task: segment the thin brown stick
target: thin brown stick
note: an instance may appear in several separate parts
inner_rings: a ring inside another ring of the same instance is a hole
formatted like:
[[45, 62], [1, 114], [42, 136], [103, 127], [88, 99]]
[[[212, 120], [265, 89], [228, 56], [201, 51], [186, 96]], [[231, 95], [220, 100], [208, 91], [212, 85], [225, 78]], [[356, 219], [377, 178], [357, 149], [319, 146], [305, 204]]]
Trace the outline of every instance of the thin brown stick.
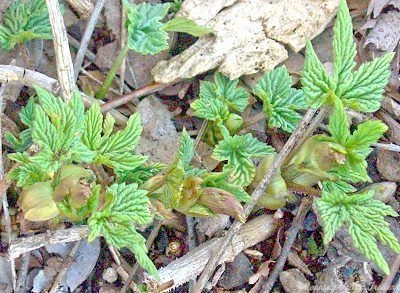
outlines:
[[[37, 85], [54, 94], [58, 96], [60, 88], [59, 84], [56, 80], [38, 72], [30, 70], [24, 68], [11, 65], [0, 65], [0, 82], [4, 83], [19, 84], [21, 83], [26, 86], [31, 87], [34, 85]], [[115, 118], [118, 125], [125, 125], [127, 122], [127, 118], [118, 111], [116, 110], [111, 110], [110, 114]], [[99, 101], [81, 92], [82, 99], [86, 107], [90, 107], [92, 103], [96, 102], [100, 104], [104, 103], [103, 101]]]
[[25, 253], [35, 250], [47, 245], [54, 244], [69, 242], [77, 241], [88, 237], [89, 232], [89, 228], [86, 226], [81, 226], [62, 230], [48, 231], [45, 233], [38, 234], [28, 237], [22, 238], [22, 237], [12, 240], [9, 249], [9, 258], [14, 259]]
[[391, 289], [391, 286], [395, 278], [397, 273], [399, 272], [400, 266], [400, 255], [397, 255], [393, 262], [391, 266], [390, 273], [390, 274], [385, 276], [382, 280], [376, 291], [377, 292], [381, 293], [385, 293]]
[[299, 150], [306, 140], [312, 135], [316, 128], [317, 128], [327, 115], [331, 109], [327, 106], [323, 106], [319, 111], [315, 118], [310, 124], [308, 128], [305, 131], [304, 135], [299, 138], [299, 140], [287, 157], [284, 161], [283, 164], [284, 165], [290, 162], [294, 156]]
[[273, 286], [284, 266], [289, 255], [292, 246], [302, 225], [307, 214], [311, 207], [313, 197], [305, 197], [302, 201], [298, 210], [297, 214], [288, 230], [286, 240], [282, 248], [281, 254], [275, 264], [274, 268], [267, 278], [265, 283], [261, 291], [264, 292], [270, 292]]
[[57, 275], [49, 292], [52, 293], [56, 293], [60, 283], [62, 280], [65, 274], [71, 265], [76, 254], [81, 243], [81, 241], [76, 241], [70, 252], [67, 257], [63, 260], [62, 266]]
[[[88, 0], [67, 0], [67, 1], [72, 8], [73, 8], [82, 19], [87, 20], [91, 15], [93, 11], [94, 7], [92, 1]], [[105, 21], [103, 20], [102, 20], [103, 22]]]
[[58, 0], [46, 0], [46, 4], [48, 9], [49, 15], [49, 19], [51, 24], [54, 41], [54, 47], [57, 66], [57, 74], [61, 89], [60, 94], [62, 98], [66, 101], [70, 101], [75, 90], [75, 85], [72, 61], [66, 30], [60, 8]]
[[[306, 113], [295, 131], [288, 140], [279, 154], [275, 159], [271, 167], [252, 194], [251, 200], [245, 205], [244, 210], [245, 219], [250, 213], [272, 179], [278, 169], [282, 164], [296, 144], [303, 136], [306, 130], [313, 118], [316, 111], [317, 110], [309, 109]], [[242, 225], [240, 221], [235, 221], [221, 243], [219, 250], [215, 252], [202, 273], [194, 289], [194, 293], [201, 293], [203, 289], [215, 268], [221, 256], [232, 240], [233, 236], [238, 232]]]
[[[2, 152], [2, 133], [1, 118], [0, 121], [0, 179], [4, 184], [4, 190], [1, 194], [2, 198], [2, 204], [6, 230], [8, 238], [8, 242], [9, 248], [12, 238], [12, 233], [11, 220], [8, 208], [8, 202], [6, 189], [6, 184], [4, 176], [4, 168]], [[16, 289], [17, 276], [16, 274], [15, 259], [10, 260], [13, 286], [14, 292]], [[7, 84], [2, 84], [0, 88], [0, 117], [3, 112], [3, 93]]]
[[[162, 224], [162, 221], [160, 220], [155, 220], [153, 229], [146, 242], [146, 245], [147, 249], [150, 249], [154, 241], [157, 236]], [[139, 265], [137, 261], [134, 266], [130, 272], [128, 278], [125, 283], [125, 284], [121, 290], [120, 292], [123, 293], [127, 292], [134, 277], [139, 267]]]
[[248, 119], [243, 122], [242, 130], [243, 130], [253, 125], [262, 120], [265, 120], [266, 118], [265, 114], [262, 112], [260, 112], [260, 113]]
[[[69, 34], [68, 35], [68, 40], [71, 46], [76, 49], [79, 49], [81, 45], [79, 41], [74, 38], [74, 37]], [[93, 52], [88, 49], [86, 49], [85, 52], [85, 57], [89, 59], [92, 63], [93, 62], [96, 60], [96, 56]]]
[[76, 55], [73, 67], [74, 75], [74, 82], [75, 84], [78, 78], [79, 74], [79, 73], [85, 54], [87, 48], [92, 35], [99, 16], [101, 11], [103, 8], [107, 0], [97, 0], [92, 13], [85, 29], [77, 55]]
[[102, 113], [107, 112], [111, 110], [127, 103], [132, 102], [137, 99], [146, 95], [148, 95], [154, 93], [163, 89], [169, 85], [169, 84], [152, 83], [152, 84], [147, 85], [137, 89], [127, 94], [120, 97], [116, 98], [111, 101], [104, 103], [101, 107]]

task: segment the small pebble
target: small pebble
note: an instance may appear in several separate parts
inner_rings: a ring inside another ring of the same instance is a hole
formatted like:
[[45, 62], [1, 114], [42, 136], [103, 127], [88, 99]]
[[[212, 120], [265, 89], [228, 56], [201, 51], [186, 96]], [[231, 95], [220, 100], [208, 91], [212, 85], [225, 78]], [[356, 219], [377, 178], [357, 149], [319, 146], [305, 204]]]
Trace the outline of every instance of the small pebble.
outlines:
[[103, 271], [102, 277], [105, 281], [109, 283], [113, 283], [117, 281], [118, 277], [118, 275], [115, 269], [110, 267]]

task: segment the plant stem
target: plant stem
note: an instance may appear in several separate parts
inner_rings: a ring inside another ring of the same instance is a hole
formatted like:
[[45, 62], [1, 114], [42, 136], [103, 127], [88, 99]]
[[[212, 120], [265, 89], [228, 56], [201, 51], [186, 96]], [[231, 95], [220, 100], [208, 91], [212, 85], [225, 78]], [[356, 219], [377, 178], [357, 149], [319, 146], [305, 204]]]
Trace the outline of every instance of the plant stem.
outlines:
[[103, 84], [95, 96], [98, 99], [103, 99], [111, 85], [113, 81], [115, 76], [126, 56], [129, 50], [128, 44], [126, 43], [122, 48], [119, 53], [108, 74]]

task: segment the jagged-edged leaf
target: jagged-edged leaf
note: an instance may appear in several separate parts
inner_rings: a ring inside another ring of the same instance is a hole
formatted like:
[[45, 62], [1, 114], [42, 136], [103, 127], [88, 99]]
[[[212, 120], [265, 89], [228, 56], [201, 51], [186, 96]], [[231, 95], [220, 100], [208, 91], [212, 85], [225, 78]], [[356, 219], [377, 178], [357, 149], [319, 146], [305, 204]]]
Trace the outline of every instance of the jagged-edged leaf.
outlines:
[[107, 140], [113, 131], [115, 123], [115, 120], [113, 116], [109, 113], [107, 113], [105, 119], [104, 118], [103, 129], [103, 134], [102, 139], [103, 141]]
[[235, 198], [241, 202], [248, 202], [251, 198], [249, 194], [245, 191], [243, 187], [231, 183], [225, 182], [221, 182], [218, 187], [223, 190], [227, 191], [232, 194]]
[[169, 3], [159, 4], [142, 3], [138, 5], [129, 3], [129, 1], [124, 0], [124, 5], [127, 10], [127, 17], [128, 43], [129, 48], [137, 52], [144, 54], [155, 54], [163, 50], [168, 49], [168, 35], [164, 30], [164, 25], [161, 21], [166, 15], [169, 9]]
[[111, 217], [113, 221], [118, 222], [134, 222], [140, 224], [145, 224], [151, 221], [152, 217], [149, 210], [149, 206], [150, 202], [146, 195], [147, 195], [147, 191], [138, 189], [138, 184], [128, 184], [122, 183], [120, 184], [114, 184], [107, 188], [107, 194], [113, 198], [110, 204], [104, 208], [102, 212], [106, 215], [107, 213]]
[[181, 194], [185, 177], [185, 171], [181, 163], [177, 159], [167, 170], [165, 176], [165, 182], [162, 188], [162, 200], [166, 208], [174, 208], [178, 207], [181, 199]]
[[29, 99], [27, 103], [24, 107], [22, 107], [20, 112], [19, 115], [22, 123], [29, 127], [32, 127], [33, 119], [34, 121], [35, 106], [34, 99]]
[[366, 150], [368, 153], [372, 144], [377, 142], [382, 135], [388, 130], [388, 127], [382, 122], [378, 120], [369, 120], [360, 124], [354, 132], [352, 136], [347, 140], [346, 145], [347, 148], [352, 150], [357, 153], [364, 153]]
[[341, 0], [335, 24], [333, 29], [334, 33], [333, 41], [334, 61], [334, 76], [338, 86], [336, 93], [339, 96], [341, 96], [341, 92], [347, 82], [356, 63], [355, 63], [354, 59], [356, 55], [356, 48], [355, 43], [353, 39], [353, 33], [352, 20], [348, 9], [345, 0]]
[[33, 141], [43, 148], [47, 147], [52, 150], [56, 150], [58, 143], [57, 131], [54, 125], [51, 123], [49, 118], [41, 106], [36, 105], [35, 110], [35, 119], [32, 124], [31, 136]]
[[21, 0], [17, 0], [7, 8], [4, 13], [2, 18], [4, 23], [0, 27], [0, 46], [4, 49], [8, 51], [12, 50], [16, 44], [20, 44], [35, 39], [52, 39], [51, 26], [48, 16], [48, 12], [45, 0], [31, 0], [27, 2]]
[[5, 139], [10, 143], [13, 150], [17, 152], [22, 152], [26, 151], [31, 144], [32, 143], [31, 136], [31, 130], [29, 129], [25, 129], [19, 134], [19, 138], [15, 137], [12, 133], [6, 133], [5, 135]]
[[113, 154], [108, 154], [100, 155], [101, 159], [98, 159], [97, 161], [116, 170], [125, 171], [133, 170], [138, 167], [140, 166], [147, 161], [148, 157], [146, 156], [136, 155], [129, 152], [121, 152], [123, 153]]
[[268, 72], [261, 78], [253, 89], [253, 93], [261, 99], [263, 103], [263, 110], [267, 118], [269, 127], [274, 128], [281, 128], [285, 131], [289, 132], [293, 132], [302, 117], [296, 110], [308, 108], [305, 102], [305, 96], [303, 91], [291, 88], [292, 81], [288, 72], [284, 65]]
[[103, 128], [103, 116], [100, 110], [100, 105], [95, 102], [87, 112], [84, 121], [84, 129], [82, 137], [82, 142], [91, 150], [97, 150], [101, 143], [101, 135]]
[[336, 102], [333, 107], [332, 113], [330, 114], [329, 119], [328, 129], [334, 141], [335, 142], [341, 144], [345, 144], [350, 135], [349, 124], [347, 116], [342, 104], [340, 101], [336, 101]]
[[185, 169], [188, 168], [191, 161], [194, 155], [194, 140], [190, 138], [185, 128], [183, 130], [178, 153], [178, 157]]
[[348, 123], [346, 113], [341, 102], [336, 101], [334, 105], [333, 111], [330, 117], [328, 127], [331, 136], [323, 135], [319, 136], [319, 140], [338, 144], [344, 148], [340, 152], [345, 155], [345, 159], [339, 164], [337, 164], [332, 168], [331, 173], [338, 175], [343, 181], [352, 182], [359, 182], [370, 181], [367, 170], [367, 164], [366, 159], [371, 151], [371, 145], [379, 139], [387, 129], [386, 125], [379, 121], [371, 120], [360, 124], [355, 131], [351, 135]]
[[83, 132], [84, 127], [85, 113], [85, 108], [80, 92], [76, 89], [72, 97], [72, 98], [68, 104], [68, 105], [73, 112], [76, 118], [77, 131], [78, 130], [80, 131], [78, 132]]
[[372, 191], [348, 195], [337, 188], [331, 186], [328, 191], [324, 189], [321, 198], [316, 201], [317, 208], [323, 222], [324, 234], [324, 242], [327, 243], [331, 240], [337, 230], [345, 223], [356, 248], [368, 258], [374, 262], [382, 269], [384, 273], [388, 274], [390, 270], [377, 245], [378, 241], [391, 248], [397, 253], [400, 253], [400, 245], [398, 240], [394, 234], [389, 230], [389, 225], [385, 220], [385, 216], [398, 216], [398, 214], [389, 206], [373, 198], [374, 192]]
[[253, 180], [255, 173], [255, 168], [251, 158], [258, 157], [262, 157], [268, 154], [274, 153], [274, 149], [266, 144], [259, 141], [250, 134], [243, 135], [225, 136], [224, 139], [219, 142], [214, 149], [212, 157], [217, 160], [221, 161], [228, 160], [227, 164], [224, 166], [224, 170], [230, 177], [230, 182], [242, 186], [247, 186]]
[[133, 183], [142, 184], [148, 180], [152, 177], [161, 172], [165, 167], [165, 165], [161, 163], [155, 163], [153, 164], [145, 165], [143, 164], [138, 167], [137, 168], [126, 171], [117, 170], [117, 177], [116, 182], [119, 183], [123, 182], [128, 183], [126, 184]]
[[281, 66], [277, 68], [272, 70], [271, 70], [264, 75], [258, 82], [253, 89], [253, 93], [259, 97], [263, 102], [268, 101], [269, 103], [273, 103], [279, 99], [286, 98], [291, 90], [292, 80], [285, 66]]
[[213, 154], [213, 158], [220, 161], [228, 160], [235, 157], [262, 157], [268, 154], [274, 153], [274, 149], [266, 144], [261, 142], [255, 138], [250, 134], [244, 135], [238, 135], [230, 136], [220, 141], [214, 150]]
[[229, 108], [239, 112], [243, 111], [247, 107], [249, 94], [242, 88], [238, 87], [239, 79], [231, 80], [225, 76], [221, 73], [217, 72], [214, 77], [216, 86], [214, 95], [217, 98], [225, 102]]
[[138, 113], [134, 113], [136, 114], [130, 116], [125, 129], [121, 130], [116, 133], [112, 135], [101, 145], [100, 150], [100, 154], [116, 154], [124, 152], [132, 152], [136, 146], [139, 141], [142, 130], [140, 117]]
[[306, 98], [307, 103], [313, 108], [317, 108], [323, 104], [328, 98], [331, 94], [335, 92], [336, 84], [328, 74], [318, 58], [314, 50], [310, 41], [307, 41], [306, 46], [304, 66], [301, 75], [301, 81]]
[[171, 31], [187, 33], [197, 37], [213, 32], [213, 29], [212, 29], [208, 27], [196, 24], [194, 21], [186, 18], [180, 17], [174, 17], [174, 18], [170, 20], [166, 23], [165, 24], [163, 28], [166, 31]]
[[340, 97], [345, 105], [355, 110], [363, 112], [374, 112], [379, 109], [381, 100], [383, 99], [383, 93], [389, 77], [390, 73], [389, 67], [394, 55], [393, 53], [389, 53], [381, 57], [375, 59], [371, 62], [362, 64], [359, 69], [352, 74], [350, 80], [349, 84]]
[[36, 86], [35, 89], [38, 95], [38, 99], [41, 106], [43, 110], [49, 118], [56, 131], [57, 142], [52, 150], [56, 152], [63, 150], [68, 150], [71, 146], [74, 140], [76, 134], [77, 122], [76, 115], [72, 108], [66, 105], [66, 103], [60, 98], [53, 95], [47, 91], [41, 88]]
[[205, 119], [209, 120], [214, 121], [221, 119], [223, 120], [227, 118], [229, 114], [229, 111], [227, 105], [223, 102], [217, 99], [211, 98], [200, 98], [191, 103], [191, 108], [195, 109], [194, 116]]

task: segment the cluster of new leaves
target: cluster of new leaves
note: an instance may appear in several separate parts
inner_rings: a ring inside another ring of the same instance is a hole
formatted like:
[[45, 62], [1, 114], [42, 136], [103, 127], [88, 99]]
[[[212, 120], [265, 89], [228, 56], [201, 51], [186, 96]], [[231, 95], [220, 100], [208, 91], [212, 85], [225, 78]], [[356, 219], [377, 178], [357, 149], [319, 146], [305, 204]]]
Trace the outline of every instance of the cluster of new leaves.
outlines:
[[204, 81], [201, 82], [199, 98], [190, 105], [195, 110], [194, 115], [198, 117], [212, 121], [220, 121], [224, 122], [228, 117], [229, 113], [234, 111], [241, 112], [247, 107], [249, 94], [242, 88], [237, 87], [239, 80], [232, 80], [218, 72], [214, 75], [215, 83]]
[[356, 48], [353, 39], [352, 22], [345, 0], [341, 0], [336, 22], [334, 28], [333, 46], [334, 50], [334, 76], [329, 76], [313, 50], [311, 43], [307, 41], [305, 62], [302, 74], [301, 80], [308, 104], [315, 108], [325, 104], [333, 105], [333, 111], [330, 117], [328, 128], [330, 136], [325, 135], [315, 136], [322, 143], [328, 143], [330, 149], [328, 157], [333, 155], [335, 163], [329, 172], [336, 175], [341, 181], [325, 182], [322, 198], [317, 200], [317, 207], [323, 221], [324, 234], [324, 242], [328, 243], [340, 227], [345, 224], [356, 248], [380, 267], [385, 273], [389, 273], [389, 268], [379, 250], [376, 243], [377, 239], [399, 253], [400, 247], [397, 239], [389, 229], [389, 224], [385, 221], [384, 216], [398, 216], [391, 208], [373, 198], [373, 192], [366, 192], [349, 195], [346, 193], [355, 192], [354, 187], [346, 182], [369, 181], [366, 158], [371, 151], [371, 144], [375, 143], [387, 129], [386, 125], [379, 121], [369, 120], [359, 125], [355, 131], [351, 133], [344, 106], [362, 112], [373, 112], [379, 109], [382, 96], [390, 74], [389, 66], [394, 54], [387, 54], [368, 63], [363, 64], [354, 73]]
[[17, 0], [6, 9], [3, 15], [3, 23], [0, 27], [0, 46], [5, 50], [9, 51], [13, 49], [16, 44], [20, 44], [35, 39], [52, 39], [51, 27], [49, 21], [47, 8], [44, 0], [33, 0], [29, 1]]
[[[38, 104], [32, 98], [21, 113], [21, 119], [29, 128], [23, 132], [24, 143], [31, 140], [38, 149], [33, 156], [25, 152], [12, 153], [9, 157], [20, 164], [10, 174], [10, 178], [16, 181], [17, 185], [26, 189], [36, 182], [44, 182], [52, 179], [57, 192], [57, 173], [61, 171], [63, 166], [74, 164], [94, 164], [107, 166], [113, 169], [115, 173], [130, 176], [138, 181], [145, 180], [155, 172], [150, 166], [142, 166], [147, 158], [132, 153], [139, 140], [142, 131], [139, 114], [131, 115], [125, 128], [114, 133], [114, 119], [108, 114], [104, 119], [99, 106], [96, 102], [86, 113], [80, 95], [76, 93], [71, 101], [67, 103], [36, 86]], [[149, 212], [149, 202], [146, 191], [137, 189], [137, 184], [131, 184], [119, 183], [107, 188], [104, 204], [98, 212], [100, 185], [94, 185], [85, 208], [78, 211], [93, 212], [89, 219], [90, 233], [92, 239], [102, 234], [110, 244], [120, 247], [129, 247], [135, 254], [140, 264], [151, 273], [155, 274], [156, 270], [146, 254], [145, 240], [135, 229], [132, 223], [141, 224], [148, 223], [152, 217]], [[70, 204], [61, 202], [58, 206], [61, 214], [74, 216]], [[161, 166], [153, 166], [157, 171]]]
[[224, 166], [223, 172], [229, 175], [229, 182], [233, 183], [240, 186], [246, 186], [250, 184], [254, 178], [255, 174], [255, 166], [251, 159], [256, 157], [260, 158], [274, 153], [274, 149], [266, 144], [259, 141], [250, 134], [242, 135], [227, 136], [217, 144], [213, 152], [213, 158], [220, 161], [228, 161]]
[[268, 72], [261, 78], [253, 89], [253, 93], [261, 99], [263, 103], [263, 111], [267, 118], [269, 127], [274, 128], [281, 128], [285, 131], [292, 133], [303, 116], [297, 110], [307, 109], [307, 105], [305, 101], [305, 96], [303, 91], [298, 89], [292, 88], [292, 80], [285, 66], [281, 66]]
[[195, 36], [200, 36], [212, 32], [211, 29], [201, 26], [190, 20], [182, 18], [175, 18], [165, 23], [161, 22], [166, 16], [170, 8], [170, 3], [158, 4], [153, 5], [149, 3], [142, 3], [138, 5], [130, 3], [128, 0], [124, 0], [124, 6], [127, 11], [127, 19], [126, 26], [129, 34], [128, 41], [129, 48], [137, 52], [144, 54], [155, 54], [169, 48], [167, 31], [172, 31], [189, 33]]
[[356, 46], [353, 40], [352, 21], [345, 0], [341, 0], [341, 2], [334, 28], [333, 48], [334, 50], [334, 77], [329, 76], [324, 67], [316, 55], [310, 42], [308, 41], [306, 47], [305, 60], [301, 80], [308, 104], [315, 108], [319, 107], [323, 104], [332, 102], [332, 97], [336, 96], [341, 100], [346, 107], [363, 112], [373, 112], [379, 109], [382, 96], [390, 74], [389, 66], [394, 55], [389, 53], [370, 62], [362, 64], [356, 72], [352, 72], [356, 64], [354, 58], [356, 55]]
[[241, 186], [228, 182], [228, 175], [222, 172], [218, 173], [210, 173], [203, 169], [194, 168], [191, 164], [192, 159], [194, 155], [194, 142], [184, 129], [180, 145], [175, 161], [166, 170], [162, 177], [160, 187], [153, 191], [151, 195], [159, 200], [168, 208], [173, 208], [185, 214], [196, 216], [208, 216], [220, 213], [231, 215], [241, 220], [243, 219], [241, 202], [246, 202], [250, 197]]
[[148, 223], [152, 220], [152, 216], [149, 211], [149, 200], [146, 195], [147, 191], [138, 189], [138, 184], [114, 184], [107, 188], [106, 193], [106, 206], [100, 211], [94, 212], [88, 220], [88, 225], [90, 230], [89, 237], [89, 241], [94, 240], [97, 236], [103, 235], [109, 244], [117, 248], [127, 247], [134, 253], [138, 263], [152, 275], [157, 277], [157, 269], [147, 255], [146, 241], [144, 237], [135, 230], [134, 224], [144, 225]]
[[326, 244], [330, 242], [338, 229], [343, 225], [346, 225], [348, 232], [352, 239], [355, 247], [363, 254], [378, 265], [384, 273], [389, 274], [390, 270], [377, 245], [377, 239], [383, 244], [393, 249], [396, 253], [400, 253], [400, 245], [396, 237], [390, 230], [389, 226], [384, 217], [389, 216], [398, 216], [398, 214], [389, 206], [373, 198], [374, 192], [372, 191], [348, 195], [334, 185], [329, 183], [325, 183], [321, 199], [316, 200], [316, 204], [323, 223], [324, 233], [324, 243]]
[[236, 185], [243, 186], [249, 185], [253, 179], [255, 174], [255, 168], [251, 159], [273, 153], [273, 148], [259, 141], [250, 134], [242, 135], [236, 135], [237, 131], [242, 127], [243, 122], [241, 117], [233, 112], [241, 112], [248, 106], [248, 94], [243, 88], [237, 87], [239, 80], [231, 80], [220, 73], [215, 73], [215, 83], [203, 81], [200, 88], [199, 99], [195, 100], [190, 106], [195, 110], [193, 115], [207, 120], [209, 126], [208, 131], [215, 132], [213, 134], [216, 139], [211, 141], [217, 143], [212, 156], [217, 160], [227, 162], [224, 166], [223, 172], [228, 175], [228, 181]]
[[388, 130], [387, 126], [379, 120], [369, 120], [358, 125], [355, 131], [351, 134], [349, 129], [350, 129], [346, 113], [340, 101], [339, 101], [334, 104], [333, 111], [329, 119], [328, 129], [330, 133], [330, 136], [324, 135], [319, 135], [317, 140], [332, 143], [331, 145], [337, 152], [342, 153], [345, 157], [344, 161], [335, 165], [330, 171], [332, 173], [338, 176], [341, 180], [349, 182], [361, 182], [370, 181], [367, 171], [367, 163], [366, 159], [372, 150], [371, 145], [377, 142], [380, 137]]

